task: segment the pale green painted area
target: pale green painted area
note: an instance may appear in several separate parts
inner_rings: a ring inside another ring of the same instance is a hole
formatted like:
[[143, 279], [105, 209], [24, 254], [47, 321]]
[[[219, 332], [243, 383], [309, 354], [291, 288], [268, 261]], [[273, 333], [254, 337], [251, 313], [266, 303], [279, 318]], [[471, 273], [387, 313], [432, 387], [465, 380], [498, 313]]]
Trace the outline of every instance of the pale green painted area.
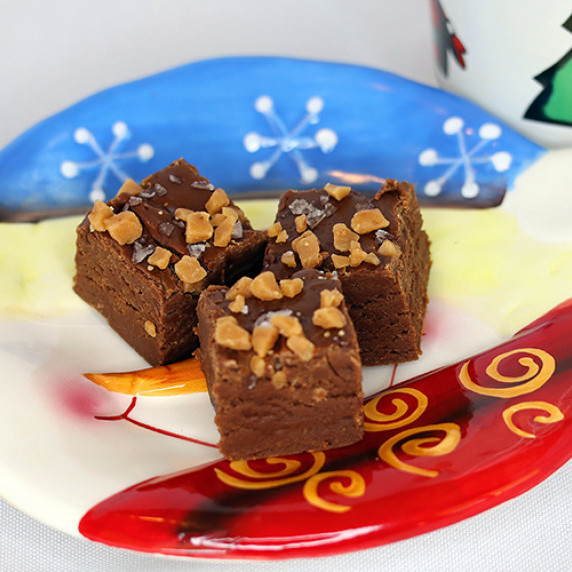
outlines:
[[39, 223], [0, 223], [0, 230], [0, 305], [0, 316], [5, 317], [23, 316], [38, 317], [49, 317], [77, 311], [84, 307], [83, 302], [71, 291], [74, 271], [75, 229], [80, 220], [74, 217], [50, 220]]
[[[458, 307], [489, 323], [502, 333], [510, 335], [571, 295], [572, 273], [572, 244], [549, 244], [541, 242], [521, 231], [515, 218], [501, 209], [476, 210], [426, 209], [423, 213], [426, 230], [430, 236], [433, 262], [428, 295]], [[80, 219], [68, 218], [32, 224], [0, 224], [0, 269], [0, 317], [43, 318], [63, 315], [82, 310], [87, 306], [72, 291], [74, 269], [75, 229]], [[278, 200], [240, 202], [255, 228], [264, 228], [273, 222]]]
[[557, 244], [541, 242], [521, 230], [514, 216], [500, 209], [474, 210], [461, 210], [429, 209], [424, 212], [425, 227], [431, 239], [433, 264], [430, 277], [429, 297], [436, 296], [478, 317], [493, 326], [503, 334], [510, 335], [572, 295], [572, 242]]
[[[86, 305], [72, 290], [75, 268], [74, 264], [76, 228], [83, 217], [72, 217], [44, 221], [37, 223], [0, 223], [0, 307], [0, 318], [47, 318], [65, 315], [85, 309]], [[261, 201], [245, 201], [240, 204], [255, 228], [264, 228], [273, 222], [278, 199]]]

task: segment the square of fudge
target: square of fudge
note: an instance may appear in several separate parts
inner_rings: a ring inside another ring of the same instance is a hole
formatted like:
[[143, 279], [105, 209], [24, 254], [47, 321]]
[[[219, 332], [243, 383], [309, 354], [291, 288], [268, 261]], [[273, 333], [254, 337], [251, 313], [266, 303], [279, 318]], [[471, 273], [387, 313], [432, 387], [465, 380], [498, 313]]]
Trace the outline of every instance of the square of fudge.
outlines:
[[329, 271], [337, 271], [350, 315], [356, 330], [363, 365], [384, 365], [417, 359], [421, 351], [420, 345], [427, 302], [427, 287], [430, 265], [429, 241], [422, 227], [422, 219], [413, 186], [405, 182], [387, 181], [374, 197], [357, 192], [348, 187], [329, 184], [324, 188], [304, 191], [288, 191], [282, 195], [275, 223], [268, 229], [269, 239], [265, 254], [263, 269], [272, 271], [279, 278], [286, 278], [302, 268], [316, 268]]
[[361, 386], [361, 363], [354, 327], [348, 315], [339, 279], [314, 269], [297, 272], [290, 278], [277, 282], [272, 272], [264, 272], [252, 279], [242, 278], [231, 288], [211, 286], [201, 294], [198, 306], [200, 348], [198, 352], [206, 378], [209, 394], [216, 412], [215, 421], [220, 434], [219, 448], [225, 457], [232, 460], [262, 458], [344, 446], [359, 441], [363, 435], [363, 396]]
[[232, 285], [239, 277], [259, 272], [266, 241], [264, 233], [253, 230], [244, 214], [221, 189], [217, 189], [191, 165], [181, 159], [144, 180], [140, 185], [128, 179], [115, 197], [106, 204], [98, 200], [77, 229], [75, 292], [104, 316], [113, 329], [152, 365], [166, 364], [190, 357], [199, 344], [194, 330], [197, 322], [196, 305], [201, 291], [211, 284]]

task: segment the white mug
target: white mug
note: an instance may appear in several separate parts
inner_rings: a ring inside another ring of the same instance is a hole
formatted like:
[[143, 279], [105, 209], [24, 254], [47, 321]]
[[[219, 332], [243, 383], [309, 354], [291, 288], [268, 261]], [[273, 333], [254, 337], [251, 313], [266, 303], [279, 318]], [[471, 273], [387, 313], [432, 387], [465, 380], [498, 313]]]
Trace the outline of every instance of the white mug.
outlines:
[[430, 0], [435, 42], [435, 64], [438, 83], [441, 87], [476, 103], [533, 141], [548, 148], [572, 146], [572, 0]]

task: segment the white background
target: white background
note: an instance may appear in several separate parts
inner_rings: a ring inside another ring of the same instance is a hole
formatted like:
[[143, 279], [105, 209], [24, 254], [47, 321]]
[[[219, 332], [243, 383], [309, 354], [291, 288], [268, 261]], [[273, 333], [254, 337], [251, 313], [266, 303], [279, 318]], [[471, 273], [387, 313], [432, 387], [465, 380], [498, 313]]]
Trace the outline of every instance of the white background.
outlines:
[[[435, 84], [432, 68], [432, 47], [428, 0], [292, 0], [280, 2], [276, 0], [165, 0], [158, 2], [135, 0], [63, 1], [0, 0], [0, 148], [39, 120], [62, 109], [95, 91], [198, 59], [231, 55], [282, 55], [362, 64], [382, 68], [426, 83]], [[415, 539], [372, 550], [325, 559], [271, 563], [208, 563], [170, 560], [123, 552], [69, 537], [38, 524], [0, 500], [0, 568], [2, 572], [22, 571], [73, 571], [293, 570], [302, 571], [392, 570], [566, 570], [572, 567], [572, 545], [565, 529], [571, 507], [561, 500], [572, 498], [572, 468], [570, 464], [533, 491], [463, 523]], [[18, 383], [3, 378], [0, 383]]]

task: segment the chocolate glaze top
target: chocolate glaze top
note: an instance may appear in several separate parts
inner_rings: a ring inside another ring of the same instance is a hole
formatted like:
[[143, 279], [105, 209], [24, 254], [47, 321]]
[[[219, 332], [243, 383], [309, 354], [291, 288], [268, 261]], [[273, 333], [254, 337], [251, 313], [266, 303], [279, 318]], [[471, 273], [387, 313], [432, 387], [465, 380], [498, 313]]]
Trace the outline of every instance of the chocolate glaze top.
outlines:
[[[341, 291], [341, 283], [335, 275], [314, 269], [297, 271], [291, 278], [300, 278], [305, 282], [302, 291], [293, 298], [284, 297], [279, 300], [265, 301], [252, 297], [246, 298], [247, 313], [233, 313], [228, 308], [230, 302], [225, 297], [227, 288], [213, 286], [209, 289], [213, 302], [221, 308], [221, 315], [231, 315], [235, 317], [241, 327], [252, 333], [255, 326], [269, 319], [272, 313], [280, 313], [293, 316], [299, 319], [305, 336], [319, 348], [336, 346], [341, 347], [346, 347], [351, 344], [357, 349], [353, 324], [348, 318], [345, 327], [327, 330], [314, 324], [312, 320], [313, 312], [321, 306], [320, 292], [327, 289]], [[281, 335], [274, 349], [275, 353], [279, 352], [285, 345], [285, 340]], [[340, 307], [347, 314], [344, 301]], [[228, 350], [232, 353], [237, 350]]]
[[[140, 185], [143, 190], [139, 195], [133, 196], [127, 193], [120, 193], [108, 203], [116, 213], [127, 210], [133, 211], [139, 218], [143, 227], [143, 234], [134, 244], [122, 246], [126, 255], [130, 256], [133, 262], [149, 273], [158, 271], [147, 267], [146, 258], [157, 245], [170, 250], [175, 256], [172, 262], [176, 262], [182, 256], [191, 254], [196, 256], [207, 270], [219, 260], [224, 248], [214, 246], [212, 242], [195, 246], [198, 252], [192, 253], [193, 245], [186, 244], [185, 235], [185, 223], [175, 218], [176, 209], [183, 208], [195, 211], [203, 211], [215, 187], [206, 179], [199, 174], [198, 170], [183, 159], [179, 159], [164, 169], [147, 177]], [[248, 220], [239, 208], [231, 202], [230, 206], [237, 210], [244, 234], [242, 238], [232, 238], [233, 242], [239, 241], [254, 232]], [[86, 217], [84, 224], [89, 225]]]
[[[265, 269], [270, 269], [279, 276], [285, 276], [297, 270], [287, 267], [280, 261], [282, 254], [292, 249], [292, 241], [301, 235], [296, 231], [295, 218], [300, 214], [306, 214], [308, 221], [308, 227], [318, 238], [321, 251], [330, 254], [346, 254], [335, 249], [332, 229], [335, 224], [344, 223], [351, 231], [351, 219], [356, 212], [368, 209], [379, 209], [390, 224], [380, 231], [374, 231], [360, 235], [359, 241], [362, 249], [368, 252], [375, 252], [385, 238], [396, 241], [400, 233], [400, 222], [396, 214], [396, 206], [402, 198], [406, 189], [401, 188], [408, 183], [398, 183], [394, 181], [389, 181], [374, 197], [351, 190], [349, 194], [340, 201], [332, 197], [323, 189], [300, 191], [289, 190], [282, 195], [276, 219], [288, 235], [288, 241], [279, 244], [275, 239], [270, 239], [266, 252], [264, 265]], [[334, 267], [330, 256], [326, 256], [318, 268], [331, 271]], [[390, 261], [387, 257], [379, 256], [382, 267]]]

